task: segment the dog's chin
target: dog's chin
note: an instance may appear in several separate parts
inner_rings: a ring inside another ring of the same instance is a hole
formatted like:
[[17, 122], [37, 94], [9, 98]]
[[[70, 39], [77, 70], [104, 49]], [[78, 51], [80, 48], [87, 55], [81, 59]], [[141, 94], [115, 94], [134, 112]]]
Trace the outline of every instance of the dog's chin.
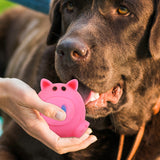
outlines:
[[78, 90], [82, 97], [85, 103], [86, 109], [86, 116], [94, 118], [106, 117], [108, 115], [112, 112], [114, 112], [120, 108], [116, 107], [121, 98], [123, 94], [123, 82], [119, 82], [121, 83], [118, 83], [109, 90], [103, 93], [98, 93], [93, 91], [86, 86], [80, 83], [79, 88]]

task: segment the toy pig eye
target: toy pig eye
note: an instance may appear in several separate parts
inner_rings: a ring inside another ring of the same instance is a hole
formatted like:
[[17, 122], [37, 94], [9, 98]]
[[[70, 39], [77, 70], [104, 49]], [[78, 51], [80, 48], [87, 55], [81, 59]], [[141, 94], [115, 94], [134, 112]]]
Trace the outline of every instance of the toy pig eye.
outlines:
[[57, 89], [57, 87], [55, 85], [52, 89], [54, 90], [52, 91], [56, 91]]
[[64, 91], [66, 91], [66, 87], [62, 86], [61, 90], [62, 89]]

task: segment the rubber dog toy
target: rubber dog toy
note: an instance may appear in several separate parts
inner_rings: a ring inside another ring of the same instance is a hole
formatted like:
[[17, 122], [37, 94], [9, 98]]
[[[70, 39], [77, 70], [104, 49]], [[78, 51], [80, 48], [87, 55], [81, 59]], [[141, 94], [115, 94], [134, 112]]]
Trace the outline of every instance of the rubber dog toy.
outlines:
[[55, 84], [46, 79], [42, 79], [41, 82], [41, 91], [39, 92], [39, 96], [43, 101], [57, 105], [59, 107], [66, 112], [66, 119], [63, 121], [58, 121], [45, 116], [41, 114], [48, 124], [51, 130], [53, 131], [61, 137], [76, 137], [78, 138], [82, 136], [87, 129], [89, 125], [89, 122], [85, 120], [85, 106], [82, 98], [80, 95], [77, 90], [78, 88], [78, 80], [74, 79], [65, 84], [61, 83], [55, 83]]

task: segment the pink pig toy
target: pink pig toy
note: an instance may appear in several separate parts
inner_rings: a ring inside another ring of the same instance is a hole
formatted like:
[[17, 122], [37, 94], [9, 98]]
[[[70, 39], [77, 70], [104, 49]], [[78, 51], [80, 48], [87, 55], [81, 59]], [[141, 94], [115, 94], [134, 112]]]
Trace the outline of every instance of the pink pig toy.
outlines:
[[41, 90], [39, 94], [39, 96], [43, 101], [54, 104], [58, 106], [66, 112], [66, 119], [63, 121], [58, 121], [45, 116], [41, 114], [48, 124], [51, 130], [53, 131], [61, 137], [76, 137], [78, 138], [82, 136], [87, 129], [89, 125], [89, 122], [85, 120], [85, 106], [82, 98], [78, 92], [77, 93], [78, 85], [78, 80], [74, 79], [65, 84], [61, 83], [57, 83], [53, 84], [53, 83], [46, 79], [42, 79], [41, 82]]

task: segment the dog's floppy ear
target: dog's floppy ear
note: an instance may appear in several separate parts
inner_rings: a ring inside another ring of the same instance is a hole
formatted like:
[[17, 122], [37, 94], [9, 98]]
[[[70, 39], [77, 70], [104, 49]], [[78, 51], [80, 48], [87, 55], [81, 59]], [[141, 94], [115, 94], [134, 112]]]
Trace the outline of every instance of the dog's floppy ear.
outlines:
[[49, 45], [53, 44], [59, 39], [61, 31], [61, 20], [60, 5], [60, 0], [52, 0], [51, 4], [50, 15], [51, 20], [52, 24], [51, 28], [49, 32], [49, 34], [47, 40], [47, 45]]
[[150, 46], [148, 47], [150, 47], [150, 51], [152, 56], [154, 60], [156, 60], [160, 59], [160, 2], [159, 2], [160, 0], [155, 0], [155, 3], [158, 3], [156, 4], [155, 5], [155, 20], [151, 30], [151, 33], [149, 42]]

